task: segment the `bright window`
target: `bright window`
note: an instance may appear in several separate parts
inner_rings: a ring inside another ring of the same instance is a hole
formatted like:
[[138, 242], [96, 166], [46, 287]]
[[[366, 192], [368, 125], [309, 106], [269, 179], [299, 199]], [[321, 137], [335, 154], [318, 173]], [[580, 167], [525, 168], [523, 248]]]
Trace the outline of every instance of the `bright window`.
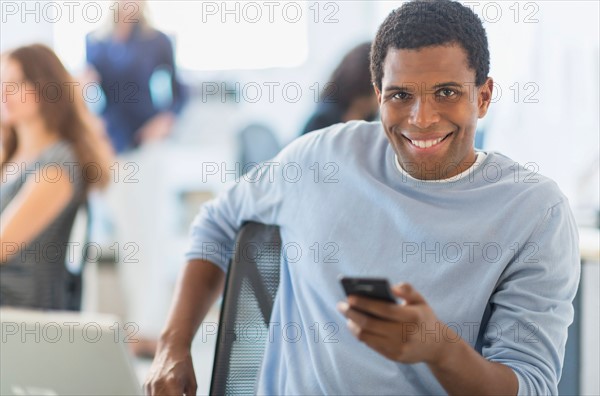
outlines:
[[[302, 64], [307, 59], [308, 51], [307, 23], [310, 17], [305, 3], [300, 1], [163, 1], [148, 0], [147, 5], [147, 13], [154, 26], [168, 35], [174, 40], [178, 67], [191, 70], [257, 69], [279, 67], [293, 67]], [[83, 67], [85, 60], [85, 34], [101, 27], [114, 17], [116, 1], [95, 2], [101, 9], [102, 19], [82, 18], [80, 12], [72, 23], [66, 18], [62, 18], [54, 26], [55, 49], [71, 70], [78, 70]]]

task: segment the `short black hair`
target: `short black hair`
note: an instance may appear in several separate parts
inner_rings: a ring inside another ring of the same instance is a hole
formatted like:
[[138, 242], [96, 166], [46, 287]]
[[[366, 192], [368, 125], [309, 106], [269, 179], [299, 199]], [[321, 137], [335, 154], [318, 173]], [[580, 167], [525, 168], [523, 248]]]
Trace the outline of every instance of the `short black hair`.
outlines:
[[404, 4], [390, 13], [379, 28], [372, 46], [370, 60], [371, 80], [381, 91], [383, 74], [383, 64], [389, 49], [417, 49], [429, 46], [459, 44], [466, 52], [469, 67], [475, 71], [476, 75], [475, 85], [480, 86], [486, 81], [489, 71], [490, 57], [486, 32], [480, 19], [473, 11], [457, 2], [448, 0], [415, 0]]

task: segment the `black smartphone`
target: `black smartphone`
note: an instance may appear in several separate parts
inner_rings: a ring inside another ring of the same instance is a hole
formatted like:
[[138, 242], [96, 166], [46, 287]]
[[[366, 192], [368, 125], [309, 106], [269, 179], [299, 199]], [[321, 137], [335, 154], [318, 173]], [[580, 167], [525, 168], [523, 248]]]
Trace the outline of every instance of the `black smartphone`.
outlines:
[[384, 278], [345, 277], [341, 277], [340, 281], [345, 291], [346, 295], [350, 295], [352, 294], [366, 297], [385, 301], [394, 303], [398, 303], [391, 290], [388, 280]]

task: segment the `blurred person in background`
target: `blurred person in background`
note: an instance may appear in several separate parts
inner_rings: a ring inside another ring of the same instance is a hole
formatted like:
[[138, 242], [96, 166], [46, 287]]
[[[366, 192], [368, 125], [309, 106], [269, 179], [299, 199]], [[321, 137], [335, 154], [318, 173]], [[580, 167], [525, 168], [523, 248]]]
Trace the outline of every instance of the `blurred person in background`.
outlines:
[[137, 338], [139, 342], [128, 344], [137, 356], [153, 356], [157, 337], [169, 304], [161, 301], [168, 300], [169, 280], [163, 273], [166, 264], [160, 260], [155, 241], [161, 237], [157, 229], [162, 227], [156, 218], [149, 218], [148, 213], [156, 213], [161, 202], [156, 193], [160, 186], [160, 160], [164, 159], [164, 145], [164, 140], [172, 131], [176, 118], [184, 103], [184, 90], [177, 80], [173, 46], [168, 36], [152, 26], [148, 19], [146, 1], [118, 1], [118, 8], [104, 27], [86, 36], [86, 56], [89, 68], [83, 79], [99, 82], [105, 97], [105, 106], [101, 113], [113, 146], [118, 155], [116, 177], [106, 195], [96, 197], [92, 202], [92, 233], [98, 234], [98, 239], [104, 241], [116, 237], [120, 252], [116, 261], [124, 299], [124, 312], [119, 312], [138, 327]]
[[109, 175], [108, 165], [112, 152], [100, 124], [86, 108], [81, 89], [52, 50], [46, 46], [35, 44], [15, 49], [2, 55], [1, 60], [2, 100], [0, 124], [1, 131], [0, 162], [1, 185], [0, 196], [0, 241], [0, 305], [44, 309], [65, 309], [69, 308], [68, 271], [64, 262], [70, 251], [68, 247], [70, 233], [79, 207], [84, 204], [89, 190], [105, 186]]
[[369, 55], [372, 42], [365, 42], [355, 47], [346, 54], [331, 76], [328, 83], [324, 87], [319, 98], [319, 102], [315, 111], [303, 129], [302, 134], [327, 127], [334, 124], [355, 120], [373, 121], [378, 115], [378, 105], [371, 81]]
[[[135, 148], [144, 143], [162, 139], [169, 135], [175, 120], [175, 115], [182, 107], [184, 101], [182, 88], [176, 78], [173, 46], [167, 35], [153, 28], [148, 21], [145, 10], [145, 1], [121, 0], [115, 18], [111, 18], [109, 24], [104, 28], [89, 34], [86, 39], [86, 56], [89, 67], [87, 79], [99, 82], [106, 97], [106, 105], [102, 113], [110, 137], [116, 152], [121, 153]], [[152, 80], [156, 75], [169, 76], [171, 92], [159, 92], [164, 97], [159, 99], [151, 86]]]

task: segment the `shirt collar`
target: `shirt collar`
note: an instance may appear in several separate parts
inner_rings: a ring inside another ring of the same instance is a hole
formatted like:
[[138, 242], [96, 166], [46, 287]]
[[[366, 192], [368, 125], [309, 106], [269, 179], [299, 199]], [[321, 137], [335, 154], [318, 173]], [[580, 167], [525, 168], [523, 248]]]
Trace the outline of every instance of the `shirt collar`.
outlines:
[[467, 169], [459, 174], [453, 176], [448, 178], [443, 179], [431, 180], [425, 180], [417, 179], [412, 176], [405, 171], [400, 165], [398, 159], [397, 154], [394, 155], [396, 168], [398, 169], [400, 173], [409, 178], [415, 180], [422, 182], [434, 183], [449, 182], [455, 182], [467, 176], [469, 173], [474, 171], [483, 161], [487, 157], [487, 152], [475, 150], [476, 158], [475, 162]]

